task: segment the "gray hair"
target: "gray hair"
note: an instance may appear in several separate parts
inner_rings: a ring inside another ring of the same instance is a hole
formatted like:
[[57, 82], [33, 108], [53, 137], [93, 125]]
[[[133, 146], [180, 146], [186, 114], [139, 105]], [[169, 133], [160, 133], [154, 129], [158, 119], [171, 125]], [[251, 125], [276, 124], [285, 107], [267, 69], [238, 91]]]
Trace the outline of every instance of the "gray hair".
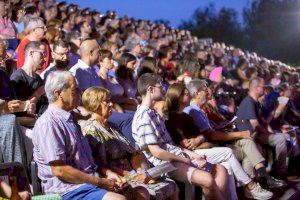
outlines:
[[53, 71], [55, 72], [51, 72], [47, 77], [45, 85], [45, 91], [49, 102], [51, 103], [57, 100], [57, 98], [55, 95], [55, 91], [61, 90], [61, 91], [66, 89], [70, 87], [68, 83], [69, 79], [70, 76], [74, 76], [68, 71]]
[[204, 80], [198, 79], [194, 79], [190, 81], [186, 86], [192, 98], [194, 98], [196, 93], [199, 91], [203, 90], [204, 88], [205, 86], [206, 88], [206, 81]]
[[28, 19], [28, 23], [25, 23], [25, 30], [28, 34], [29, 33], [33, 30], [39, 26], [38, 23], [40, 21], [44, 23], [43, 19], [40, 17], [31, 17]]

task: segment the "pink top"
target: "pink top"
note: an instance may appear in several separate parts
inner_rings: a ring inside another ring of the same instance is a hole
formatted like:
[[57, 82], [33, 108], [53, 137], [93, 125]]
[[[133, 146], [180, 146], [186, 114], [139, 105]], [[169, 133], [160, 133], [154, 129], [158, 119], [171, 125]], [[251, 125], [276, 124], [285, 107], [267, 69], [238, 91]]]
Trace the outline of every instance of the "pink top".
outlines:
[[2, 18], [4, 17], [0, 16], [0, 36], [4, 38], [5, 39], [11, 39], [16, 38], [16, 30], [14, 25], [12, 21], [6, 17]]

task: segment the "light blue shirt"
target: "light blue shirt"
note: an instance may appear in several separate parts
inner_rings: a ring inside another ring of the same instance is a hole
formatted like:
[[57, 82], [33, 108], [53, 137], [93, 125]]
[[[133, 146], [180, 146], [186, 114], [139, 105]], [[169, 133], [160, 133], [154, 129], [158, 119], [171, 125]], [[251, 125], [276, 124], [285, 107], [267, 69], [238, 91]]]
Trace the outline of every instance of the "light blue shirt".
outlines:
[[93, 68], [89, 66], [80, 59], [79, 59], [77, 63], [69, 70], [76, 78], [78, 82], [79, 88], [83, 91], [84, 91], [88, 88], [93, 86], [97, 86], [104, 87], [99, 77]]
[[195, 104], [191, 101], [189, 106], [185, 107], [183, 111], [185, 113], [189, 115], [193, 118], [195, 124], [199, 129], [200, 131], [204, 131], [208, 129], [212, 129], [211, 125], [210, 124], [209, 120], [205, 113]]

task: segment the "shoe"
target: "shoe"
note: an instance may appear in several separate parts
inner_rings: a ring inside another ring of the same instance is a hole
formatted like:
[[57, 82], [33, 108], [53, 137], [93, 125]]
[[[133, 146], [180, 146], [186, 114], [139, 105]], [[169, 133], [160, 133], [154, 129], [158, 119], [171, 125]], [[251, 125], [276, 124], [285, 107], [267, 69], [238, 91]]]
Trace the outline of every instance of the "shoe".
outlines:
[[269, 176], [271, 177], [267, 179], [266, 177], [261, 177], [259, 178], [259, 182], [263, 188], [273, 189], [285, 187], [287, 184], [286, 182], [282, 180], [278, 180], [271, 176]]
[[264, 200], [271, 199], [273, 197], [273, 193], [269, 191], [262, 188], [259, 184], [260, 183], [253, 183], [255, 184], [253, 188], [251, 189], [247, 188], [249, 187], [244, 187], [244, 195], [248, 198], [259, 200]]

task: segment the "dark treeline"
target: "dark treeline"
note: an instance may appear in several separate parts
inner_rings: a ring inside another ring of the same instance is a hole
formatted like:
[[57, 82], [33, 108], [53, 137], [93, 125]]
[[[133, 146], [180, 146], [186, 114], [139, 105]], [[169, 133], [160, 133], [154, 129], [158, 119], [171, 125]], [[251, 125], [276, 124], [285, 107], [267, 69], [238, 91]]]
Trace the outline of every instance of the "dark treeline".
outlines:
[[191, 19], [182, 23], [180, 27], [191, 31], [193, 35], [195, 35], [201, 38], [206, 37], [210, 37], [217, 41], [222, 42], [253, 51], [268, 58], [278, 60], [295, 65], [300, 65], [300, 59], [299, 53], [300, 45], [300, 1], [296, 0], [253, 0], [248, 6], [243, 9], [243, 24], [239, 22], [237, 10], [229, 8], [223, 8], [218, 11], [217, 12], [213, 3], [204, 8], [198, 8], [194, 13]]

